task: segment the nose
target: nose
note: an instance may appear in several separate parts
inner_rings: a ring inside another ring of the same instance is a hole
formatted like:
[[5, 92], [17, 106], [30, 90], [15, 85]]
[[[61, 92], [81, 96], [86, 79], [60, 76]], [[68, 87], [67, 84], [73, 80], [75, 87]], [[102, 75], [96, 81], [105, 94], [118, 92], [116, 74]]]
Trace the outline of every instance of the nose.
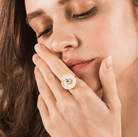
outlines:
[[54, 29], [53, 27], [53, 36], [52, 40], [51, 47], [54, 52], [59, 52], [57, 53], [61, 52], [62, 53], [70, 49], [74, 49], [77, 48], [79, 43], [77, 37], [72, 33], [71, 29], [70, 29], [66, 27], [61, 26], [59, 29], [59, 26], [57, 30], [56, 28]]

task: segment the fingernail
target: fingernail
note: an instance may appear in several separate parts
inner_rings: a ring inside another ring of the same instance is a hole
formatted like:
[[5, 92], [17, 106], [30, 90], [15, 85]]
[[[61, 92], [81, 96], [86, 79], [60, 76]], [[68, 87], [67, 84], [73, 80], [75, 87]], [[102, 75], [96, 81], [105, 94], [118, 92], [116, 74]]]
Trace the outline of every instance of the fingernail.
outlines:
[[33, 56], [33, 61], [36, 62], [40, 57], [36, 54]]
[[37, 52], [41, 52], [43, 47], [41, 44], [37, 44], [35, 45], [35, 49]]
[[106, 63], [104, 64], [106, 64], [106, 68], [109, 70], [110, 69], [112, 69], [112, 57], [110, 56], [106, 59]]

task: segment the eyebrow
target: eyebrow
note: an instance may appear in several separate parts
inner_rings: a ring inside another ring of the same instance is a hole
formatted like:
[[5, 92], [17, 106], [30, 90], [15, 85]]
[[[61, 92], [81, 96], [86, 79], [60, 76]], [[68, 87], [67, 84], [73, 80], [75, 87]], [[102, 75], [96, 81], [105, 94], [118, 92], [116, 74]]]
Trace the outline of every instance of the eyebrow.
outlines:
[[63, 5], [71, 1], [72, 0], [60, 0], [57, 2], [61, 5]]
[[[28, 25], [30, 21], [35, 18], [43, 14], [45, 14], [45, 12], [41, 9], [39, 9], [35, 11], [28, 14], [27, 13], [26, 22]], [[59, 5], [64, 5], [72, 0], [60, 0], [58, 1]]]
[[35, 18], [43, 14], [44, 14], [46, 13], [42, 10], [40, 9], [38, 10], [37, 10], [28, 14], [27, 13], [26, 21], [28, 25], [30, 21]]

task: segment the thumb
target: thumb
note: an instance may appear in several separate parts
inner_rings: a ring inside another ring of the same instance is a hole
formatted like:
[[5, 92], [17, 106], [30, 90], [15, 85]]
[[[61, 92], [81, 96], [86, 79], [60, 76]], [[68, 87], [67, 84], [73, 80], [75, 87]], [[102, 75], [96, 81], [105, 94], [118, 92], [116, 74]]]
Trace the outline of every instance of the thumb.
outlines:
[[120, 103], [119, 98], [117, 92], [116, 81], [115, 76], [113, 70], [113, 68], [112, 57], [110, 56], [104, 59], [103, 60], [101, 64], [99, 74], [100, 78], [103, 88], [103, 97], [102, 99], [105, 103], [110, 109], [113, 109]]

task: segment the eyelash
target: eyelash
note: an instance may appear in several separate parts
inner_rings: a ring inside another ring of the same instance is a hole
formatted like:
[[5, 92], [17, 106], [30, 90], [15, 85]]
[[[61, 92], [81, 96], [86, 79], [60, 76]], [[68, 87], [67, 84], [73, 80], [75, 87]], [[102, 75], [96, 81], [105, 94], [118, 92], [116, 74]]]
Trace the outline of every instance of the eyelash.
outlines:
[[50, 27], [41, 33], [39, 35], [37, 38], [40, 38], [41, 36], [48, 37], [52, 32], [53, 25], [52, 27], [51, 25]]
[[[73, 14], [73, 16], [72, 17], [76, 19], [85, 19], [95, 15], [97, 11], [97, 7], [93, 7], [92, 9], [86, 12], [79, 14]], [[51, 25], [50, 27], [41, 33], [39, 35], [37, 38], [40, 38], [41, 36], [46, 37], [50, 36], [51, 35], [53, 26]]]
[[95, 15], [95, 14], [97, 11], [97, 7], [93, 7], [92, 9], [86, 12], [79, 14], [75, 14], [74, 13], [73, 18], [82, 19], [89, 18], [91, 16]]

